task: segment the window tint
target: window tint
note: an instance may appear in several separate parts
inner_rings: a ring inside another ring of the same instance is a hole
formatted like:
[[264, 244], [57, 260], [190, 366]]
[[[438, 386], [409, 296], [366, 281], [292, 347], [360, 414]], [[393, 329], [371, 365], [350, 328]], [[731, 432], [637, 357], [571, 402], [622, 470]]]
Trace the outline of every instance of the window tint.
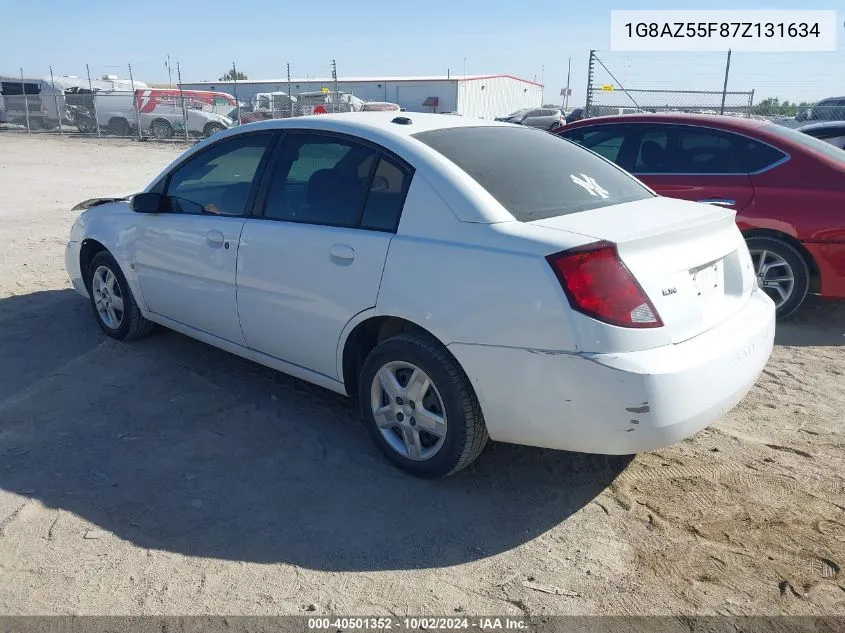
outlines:
[[218, 143], [190, 160], [172, 173], [167, 188], [168, 203], [172, 211], [190, 213], [208, 213], [235, 216], [243, 215], [247, 212], [246, 205], [255, 175], [272, 136], [271, 134], [252, 134], [240, 136]]
[[747, 171], [752, 173], [760, 171], [781, 160], [786, 156], [783, 152], [771, 146], [749, 138], [750, 139], [742, 139], [744, 154], [744, 160]]
[[613, 162], [619, 163], [619, 155], [628, 129], [620, 126], [613, 126], [604, 128], [582, 128], [568, 132], [564, 129], [563, 136], [595, 152]]
[[318, 135], [294, 134], [286, 139], [274, 166], [265, 206], [265, 217], [290, 221], [341, 226], [356, 226], [376, 152], [372, 149], [345, 139]]
[[635, 179], [619, 169], [580, 147], [548, 133], [524, 127], [471, 126], [435, 130], [414, 134], [415, 138], [436, 150], [457, 165], [483, 187], [518, 220], [527, 222], [652, 197], [651, 193]]
[[667, 169], [666, 161], [667, 155], [667, 150], [669, 143], [667, 130], [663, 129], [645, 130], [640, 139], [640, 143], [634, 165], [634, 173], [660, 173]]
[[668, 125], [644, 126], [633, 172], [643, 174], [736, 174], [747, 173], [741, 154], [742, 137], [703, 128]]
[[398, 224], [410, 179], [410, 173], [390, 159], [382, 157], [379, 162], [366, 201], [361, 221], [362, 228], [389, 231], [394, 231]]

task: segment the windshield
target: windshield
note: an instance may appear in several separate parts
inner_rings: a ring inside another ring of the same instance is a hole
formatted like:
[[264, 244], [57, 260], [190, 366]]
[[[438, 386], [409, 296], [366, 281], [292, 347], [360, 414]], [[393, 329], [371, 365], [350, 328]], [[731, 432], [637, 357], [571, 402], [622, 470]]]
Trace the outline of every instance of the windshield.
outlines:
[[766, 126], [766, 130], [785, 138], [793, 141], [809, 149], [823, 154], [840, 164], [845, 165], [845, 151], [831, 144], [800, 131], [776, 124], [770, 124]]
[[519, 116], [529, 111], [529, 109], [522, 109], [507, 115], [506, 119], [507, 118], [511, 118]]
[[608, 161], [573, 143], [543, 131], [514, 126], [477, 126], [442, 129], [418, 133], [413, 136], [449, 159], [483, 187], [519, 221], [528, 222], [653, 197], [652, 193], [635, 179]]

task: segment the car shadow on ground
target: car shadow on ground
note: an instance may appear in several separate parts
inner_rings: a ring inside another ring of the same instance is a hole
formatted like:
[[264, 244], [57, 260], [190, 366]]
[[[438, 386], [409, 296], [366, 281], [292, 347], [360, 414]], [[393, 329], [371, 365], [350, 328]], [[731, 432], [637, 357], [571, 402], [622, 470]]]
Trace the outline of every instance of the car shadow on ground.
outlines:
[[354, 402], [163, 329], [144, 339], [123, 345], [100, 334], [88, 303], [69, 289], [0, 298], [0, 488], [37, 499], [49, 508], [70, 512], [138, 546], [190, 555], [253, 562], [283, 562], [314, 569], [338, 571], [427, 568], [459, 564], [509, 550], [542, 534], [591, 502], [626, 467], [630, 457], [606, 457], [494, 444], [467, 470], [445, 480], [424, 481], [400, 473], [386, 462], [361, 426]]
[[783, 346], [811, 347], [816, 346], [845, 346], [845, 301], [839, 300], [823, 299], [814, 295], [809, 295], [802, 306], [793, 315], [778, 323], [776, 331], [775, 344]]

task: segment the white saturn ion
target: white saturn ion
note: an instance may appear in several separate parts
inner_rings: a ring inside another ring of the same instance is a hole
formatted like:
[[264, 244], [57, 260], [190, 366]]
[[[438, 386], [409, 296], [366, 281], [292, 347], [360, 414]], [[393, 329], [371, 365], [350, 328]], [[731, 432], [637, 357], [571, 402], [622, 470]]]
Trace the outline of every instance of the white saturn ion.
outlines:
[[96, 199], [83, 202], [66, 250], [66, 265], [75, 289], [90, 299], [97, 322], [108, 335], [124, 341], [149, 333], [154, 322], [257, 362], [359, 400], [364, 421], [377, 445], [395, 465], [420, 476], [444, 476], [464, 468], [479, 455], [488, 439], [550, 448], [609, 454], [629, 454], [675, 443], [717, 420], [745, 396], [768, 361], [774, 338], [775, 306], [757, 286], [750, 256], [729, 209], [663, 198], [604, 158], [548, 133], [516, 125], [419, 113], [367, 112], [266, 121], [222, 132], [186, 151], [142, 192], [126, 199]]

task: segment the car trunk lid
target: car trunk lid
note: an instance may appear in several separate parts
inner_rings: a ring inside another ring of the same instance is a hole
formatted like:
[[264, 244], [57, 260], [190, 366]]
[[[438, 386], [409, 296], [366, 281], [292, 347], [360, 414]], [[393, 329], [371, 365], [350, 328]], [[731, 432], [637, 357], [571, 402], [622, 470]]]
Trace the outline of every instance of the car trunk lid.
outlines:
[[739, 310], [749, 296], [755, 284], [750, 257], [735, 223], [735, 212], [723, 208], [665, 198], [655, 198], [610, 206], [530, 222], [537, 226], [576, 233], [598, 240], [604, 240], [616, 243], [619, 256], [637, 280], [658, 312], [670, 342], [677, 343], [690, 339], [720, 323]]

